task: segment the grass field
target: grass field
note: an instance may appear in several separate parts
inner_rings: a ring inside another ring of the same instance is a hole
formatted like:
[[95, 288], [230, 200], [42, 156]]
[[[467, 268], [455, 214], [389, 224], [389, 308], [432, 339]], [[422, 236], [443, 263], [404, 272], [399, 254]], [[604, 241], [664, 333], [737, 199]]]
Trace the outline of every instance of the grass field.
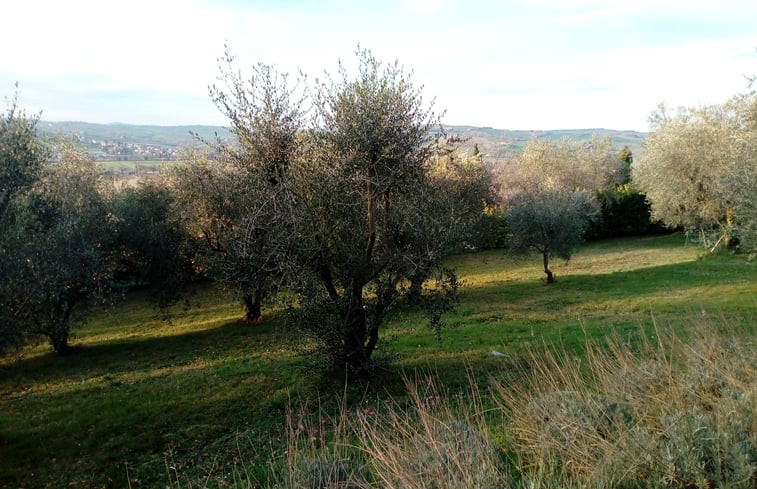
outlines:
[[144, 161], [97, 161], [96, 163], [102, 170], [105, 174], [114, 176], [129, 175], [152, 174], [164, 173], [173, 165], [177, 164], [177, 161], [168, 161], [146, 160]]
[[[291, 401], [327, 412], [337, 412], [336, 396], [353, 405], [377, 406], [389, 397], [401, 400], [406, 395], [401, 375], [430, 372], [449, 390], [466, 390], [469, 375], [481, 380], [509, 368], [533, 350], [556, 348], [580, 356], [588, 338], [600, 342], [610, 335], [632, 344], [653, 333], [652, 319], [683, 336], [705, 316], [754, 338], [757, 321], [757, 263], [729, 254], [701, 257], [702, 249], [685, 245], [682, 235], [597, 242], [580, 248], [570, 262], [554, 262], [557, 283], [548, 287], [543, 284], [539, 257], [513, 258], [498, 250], [460, 256], [449, 260], [464, 281], [459, 309], [448, 317], [440, 340], [425, 325], [423, 313], [405, 305], [394, 310], [383, 333], [384, 351], [394, 363], [371, 384], [356, 385], [344, 392], [341, 383], [321, 380], [298, 352], [304, 345], [295, 331], [288, 330], [280, 313], [273, 307], [262, 325], [241, 322], [242, 310], [232, 301], [208, 288], [199, 290], [188, 308], [176, 308], [170, 322], [161, 321], [138, 293], [112, 310], [92, 313], [87, 323], [75, 332], [76, 355], [55, 357], [44, 344], [26, 349], [21, 357], [0, 360], [0, 487], [165, 487], [170, 479], [198, 480], [209, 470], [222, 481], [244, 464], [252, 481], [265, 481], [271, 461], [282, 460], [286, 447], [286, 410]], [[491, 356], [492, 349], [507, 353], [507, 359]]]

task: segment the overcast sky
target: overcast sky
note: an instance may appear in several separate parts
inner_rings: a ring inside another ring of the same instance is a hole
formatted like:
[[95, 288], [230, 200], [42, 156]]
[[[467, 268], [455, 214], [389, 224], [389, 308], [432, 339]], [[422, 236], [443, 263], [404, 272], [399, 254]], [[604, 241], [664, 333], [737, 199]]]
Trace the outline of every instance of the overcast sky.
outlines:
[[268, 1], [154, 0], [107, 1], [61, 0], [41, 1], [3, 1], [3, 41], [0, 45], [0, 96], [11, 97], [17, 80], [21, 91], [21, 105], [31, 111], [42, 110], [42, 119], [147, 124], [222, 124], [226, 122], [208, 98], [208, 85], [214, 83], [218, 72], [216, 61], [227, 41], [242, 69], [262, 61], [288, 73], [300, 69], [312, 78], [336, 72], [338, 59], [352, 64], [358, 43], [382, 60], [396, 60], [414, 73], [414, 83], [424, 86], [424, 97], [436, 99], [436, 107], [446, 110], [444, 123], [512, 129], [549, 129], [594, 128], [647, 130], [647, 117], [660, 101], [672, 106], [721, 102], [747, 88], [746, 75], [757, 75], [757, 1], [573, 0], [501, 0]]

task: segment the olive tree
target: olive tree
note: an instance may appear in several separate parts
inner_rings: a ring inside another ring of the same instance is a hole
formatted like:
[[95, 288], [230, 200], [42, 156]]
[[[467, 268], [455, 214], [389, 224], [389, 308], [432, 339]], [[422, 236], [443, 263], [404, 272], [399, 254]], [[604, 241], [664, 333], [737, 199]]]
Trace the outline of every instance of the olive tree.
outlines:
[[735, 137], [739, 130], [739, 121], [734, 111], [725, 104], [686, 109], [682, 107], [675, 115], [668, 113], [662, 105], [650, 118], [653, 131], [645, 140], [645, 151], [634, 163], [632, 169], [634, 182], [647, 196], [651, 204], [653, 218], [661, 220], [669, 226], [706, 231], [714, 229], [718, 230], [722, 239], [728, 242], [733, 233], [735, 209], [733, 199], [733, 188], [726, 184], [727, 177], [733, 173], [737, 165], [738, 148]]
[[49, 154], [48, 148], [37, 135], [36, 129], [38, 117], [29, 117], [18, 106], [17, 94], [8, 103], [7, 109], [0, 117], [0, 353], [11, 347], [18, 345], [21, 339], [21, 332], [18, 322], [17, 312], [18, 303], [14, 294], [17, 277], [16, 263], [17, 241], [14, 237], [14, 229], [17, 219], [17, 202], [38, 179]]
[[[464, 241], [466, 227], [482, 209], [488, 188], [487, 173], [480, 163], [454, 155], [454, 145], [434, 131], [440, 121], [400, 66], [382, 64], [366, 51], [360, 51], [357, 77], [353, 79], [342, 66], [336, 80], [329, 77], [303, 98], [297, 84], [289, 86], [287, 78], [266, 65], [258, 65], [247, 79], [231, 68], [233, 58], [227, 54], [221, 60], [222, 86], [211, 88], [211, 97], [230, 121], [235, 140], [230, 144], [214, 141], [211, 154], [194, 158], [195, 162], [179, 168], [173, 178], [183, 208], [189, 209], [186, 223], [198, 242], [199, 260], [212, 276], [257, 299], [285, 283], [292, 299], [291, 317], [296, 324], [315, 339], [333, 367], [365, 374], [379, 340], [379, 329], [390, 306], [408, 291], [411, 278], [420, 284], [438, 267], [454, 241]], [[453, 301], [457, 282], [453, 273], [437, 274], [440, 282], [433, 318]], [[305, 102], [311, 106], [309, 124], [305, 124]]]
[[507, 220], [509, 230], [511, 234], [511, 246], [515, 251], [536, 250], [542, 255], [543, 267], [548, 283], [554, 283], [554, 275], [549, 266], [550, 256], [557, 256], [566, 260], [570, 258], [573, 250], [582, 240], [590, 220], [597, 212], [596, 200], [592, 194], [584, 191], [567, 191], [563, 189], [544, 189], [537, 192], [522, 192], [515, 195], [508, 203]]
[[275, 279], [278, 273], [278, 262], [270, 248], [272, 236], [268, 231], [272, 222], [264, 218], [266, 208], [262, 205], [256, 208], [252, 206], [261, 196], [242, 172], [223, 157], [212, 158], [198, 153], [186, 154], [186, 163], [176, 169], [172, 176], [172, 187], [177, 196], [177, 208], [189, 237], [190, 252], [200, 273], [207, 276], [236, 294], [245, 309], [245, 318], [252, 321], [262, 320], [261, 302], [275, 287]]
[[209, 94], [220, 110], [229, 119], [234, 140], [230, 145], [220, 140], [209, 141], [212, 152], [188, 154], [187, 163], [173, 174], [173, 184], [179, 198], [179, 207], [184, 213], [184, 221], [196, 241], [195, 251], [198, 262], [211, 277], [235, 291], [244, 305], [247, 319], [255, 321], [262, 319], [261, 307], [263, 300], [275, 291], [283, 277], [286, 262], [280, 255], [282, 246], [281, 234], [290, 232], [281, 210], [283, 187], [290, 161], [298, 150], [297, 139], [303, 117], [302, 102], [295, 98], [286, 76], [278, 74], [272, 67], [261, 64], [255, 66], [250, 77], [246, 80], [233, 66], [234, 58], [227, 51], [219, 61], [220, 85], [211, 87]]
[[[384, 66], [367, 51], [360, 51], [358, 75], [353, 80], [342, 66], [338, 80], [329, 80], [319, 86], [314, 100], [315, 126], [305, 134], [304, 153], [290, 169], [287, 181], [291, 226], [290, 255], [299, 268], [298, 281], [293, 287], [302, 306], [297, 317], [298, 323], [318, 340], [333, 366], [353, 372], [366, 372], [379, 339], [379, 331], [389, 307], [408, 290], [405, 284], [421, 267], [440, 264], [443, 254], [425, 245], [443, 238], [450, 224], [448, 216], [428, 211], [439, 201], [432, 182], [433, 160], [438, 148], [433, 131], [438, 124], [438, 116], [424, 102], [420, 91], [397, 63]], [[448, 274], [447, 291], [456, 287], [454, 277]]]
[[511, 248], [515, 251], [536, 250], [541, 254], [547, 283], [554, 283], [554, 275], [548, 266], [551, 255], [569, 259], [574, 248], [582, 241], [591, 221], [598, 215], [597, 192], [622, 178], [623, 163], [612, 149], [610, 139], [595, 138], [588, 144], [563, 139], [558, 142], [536, 140], [530, 141], [515, 161], [516, 167], [505, 187], [506, 207], [506, 218]]
[[38, 181], [20, 198], [14, 202], [15, 221], [12, 225], [10, 236], [13, 263], [5, 285], [16, 323], [24, 334], [43, 335], [47, 337], [56, 353], [68, 353], [71, 328], [78, 318], [78, 314], [91, 303], [108, 298], [112, 290], [112, 230], [98, 170], [89, 158], [71, 147], [63, 148], [59, 159], [46, 165]]

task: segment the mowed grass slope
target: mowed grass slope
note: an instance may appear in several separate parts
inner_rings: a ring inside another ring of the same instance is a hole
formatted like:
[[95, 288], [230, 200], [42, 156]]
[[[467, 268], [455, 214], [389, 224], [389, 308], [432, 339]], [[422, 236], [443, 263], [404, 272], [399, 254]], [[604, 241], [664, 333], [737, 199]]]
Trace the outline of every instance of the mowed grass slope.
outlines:
[[[239, 305], [207, 288], [192, 297], [192, 307], [175, 309], [170, 322], [161, 321], [139, 293], [110, 311], [93, 313], [86, 324], [75, 332], [76, 355], [55, 357], [44, 344], [24, 351], [22, 360], [7, 358], [0, 362], [0, 487], [159, 487], [167, 485], [170, 474], [194, 479], [209, 470], [221, 477], [247, 462], [251, 480], [265, 480], [269, 460], [279, 460], [286, 448], [284, 419], [290, 400], [328, 408], [342, 392], [338, 384], [324, 383], [307, 368], [307, 361], [297, 353], [305, 344], [296, 332], [288, 329], [280, 312], [271, 309], [264, 325], [244, 323]], [[467, 385], [466, 367], [483, 379], [529, 350], [554, 347], [580, 354], [587, 338], [597, 339], [612, 336], [633, 342], [641, 334], [651, 334], [652, 319], [683, 333], [705, 316], [734, 325], [746, 335], [754, 336], [757, 313], [757, 263], [727, 254], [699, 258], [703, 249], [685, 245], [681, 235], [600, 242], [581, 247], [570, 262], [554, 261], [557, 284], [544, 286], [539, 256], [513, 258], [500, 251], [463, 255], [449, 261], [465, 282], [458, 310], [446, 318], [447, 326], [438, 340], [426, 326], [422, 311], [403, 304], [394, 311], [384, 331], [385, 351], [395, 357], [393, 368], [371, 385], [359, 385], [347, 393], [347, 402], [380, 403], [387, 395], [402, 395], [401, 371], [431, 371], [450, 389]], [[510, 355], [507, 361], [490, 355], [494, 349]]]

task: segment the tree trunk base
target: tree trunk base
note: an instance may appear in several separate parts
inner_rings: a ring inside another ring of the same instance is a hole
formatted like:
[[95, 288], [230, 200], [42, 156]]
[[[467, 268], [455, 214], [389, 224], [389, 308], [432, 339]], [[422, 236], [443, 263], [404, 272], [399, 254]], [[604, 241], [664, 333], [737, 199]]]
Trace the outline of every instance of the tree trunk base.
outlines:
[[253, 295], [246, 295], [243, 300], [245, 308], [245, 320], [249, 322], [255, 323], [259, 323], [263, 321], [261, 301], [257, 296], [253, 297]]
[[547, 276], [547, 284], [552, 284], [555, 280], [553, 273], [549, 268], [549, 251], [544, 249], [543, 253], [543, 265], [544, 271]]
[[53, 350], [57, 355], [62, 356], [66, 356], [74, 353], [75, 349], [66, 342], [60, 344], [53, 343]]
[[547, 276], [546, 281], [547, 284], [552, 284], [555, 282], [555, 278], [553, 273], [550, 271], [546, 271]]

